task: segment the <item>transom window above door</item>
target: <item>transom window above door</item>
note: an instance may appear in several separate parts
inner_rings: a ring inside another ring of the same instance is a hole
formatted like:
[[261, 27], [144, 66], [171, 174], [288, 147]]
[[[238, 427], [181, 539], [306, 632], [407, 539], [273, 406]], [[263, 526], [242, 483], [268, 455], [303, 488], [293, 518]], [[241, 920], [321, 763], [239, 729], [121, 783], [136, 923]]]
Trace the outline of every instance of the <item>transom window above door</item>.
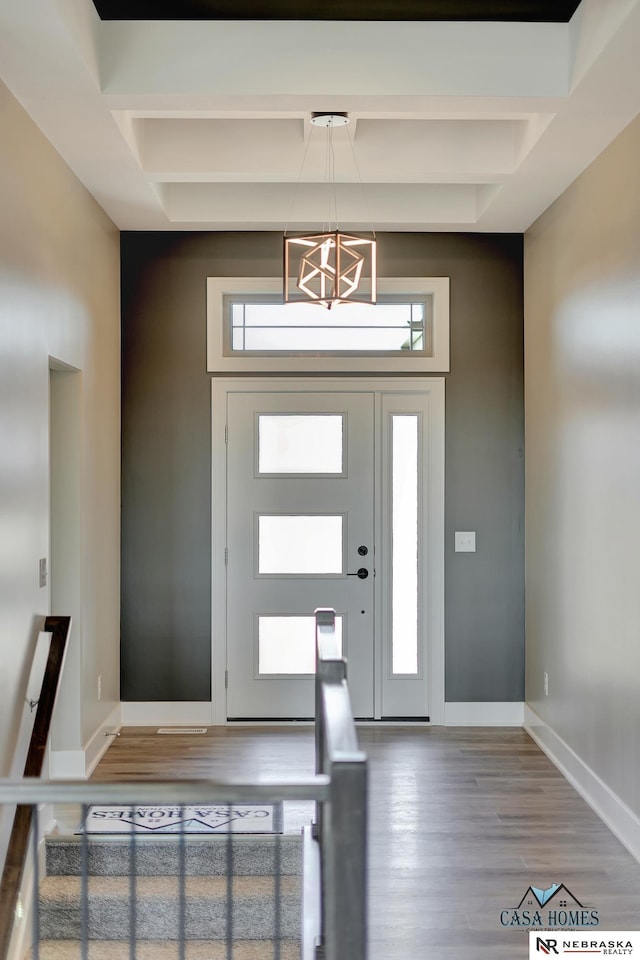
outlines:
[[385, 299], [375, 304], [347, 303], [338, 305], [329, 311], [313, 303], [292, 303], [285, 305], [274, 300], [252, 300], [227, 295], [224, 303], [225, 325], [225, 351], [227, 355], [250, 352], [261, 354], [323, 353], [394, 354], [400, 351], [409, 351], [427, 356], [432, 353], [432, 296], [414, 300]]
[[313, 303], [283, 304], [281, 282], [273, 278], [207, 278], [207, 347], [209, 372], [359, 372], [398, 373], [447, 372], [449, 367], [449, 278], [379, 279], [379, 300], [375, 305], [341, 303], [330, 310]]

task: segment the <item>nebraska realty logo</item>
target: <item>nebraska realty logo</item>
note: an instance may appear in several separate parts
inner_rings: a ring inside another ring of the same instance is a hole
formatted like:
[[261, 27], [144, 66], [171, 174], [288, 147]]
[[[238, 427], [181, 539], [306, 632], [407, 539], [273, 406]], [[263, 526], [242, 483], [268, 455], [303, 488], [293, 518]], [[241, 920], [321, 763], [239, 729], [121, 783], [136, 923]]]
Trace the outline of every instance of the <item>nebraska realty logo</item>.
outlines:
[[500, 922], [504, 927], [545, 928], [580, 928], [598, 926], [599, 922], [598, 911], [587, 907], [575, 897], [564, 883], [555, 883], [545, 889], [529, 886], [517, 906], [503, 909], [500, 915]]
[[529, 956], [530, 960], [547, 956], [583, 955], [618, 956], [637, 956], [640, 951], [640, 933], [636, 931], [598, 931], [598, 935], [590, 934], [561, 934], [551, 931], [536, 931], [529, 933]]

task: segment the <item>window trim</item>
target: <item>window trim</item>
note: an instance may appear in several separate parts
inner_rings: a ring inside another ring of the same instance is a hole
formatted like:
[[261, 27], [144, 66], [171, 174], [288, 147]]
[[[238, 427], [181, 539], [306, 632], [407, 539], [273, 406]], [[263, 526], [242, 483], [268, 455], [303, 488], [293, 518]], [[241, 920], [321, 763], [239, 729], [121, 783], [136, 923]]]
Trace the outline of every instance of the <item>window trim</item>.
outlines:
[[433, 296], [433, 346], [431, 355], [403, 350], [400, 355], [383, 353], [361, 354], [355, 353], [314, 356], [301, 354], [261, 354], [225, 353], [225, 297], [242, 295], [253, 296], [279, 294], [282, 290], [282, 282], [279, 278], [209, 277], [207, 281], [207, 370], [211, 373], [340, 373], [441, 373], [449, 371], [449, 277], [395, 278], [380, 278], [377, 285], [380, 294], [422, 297]]

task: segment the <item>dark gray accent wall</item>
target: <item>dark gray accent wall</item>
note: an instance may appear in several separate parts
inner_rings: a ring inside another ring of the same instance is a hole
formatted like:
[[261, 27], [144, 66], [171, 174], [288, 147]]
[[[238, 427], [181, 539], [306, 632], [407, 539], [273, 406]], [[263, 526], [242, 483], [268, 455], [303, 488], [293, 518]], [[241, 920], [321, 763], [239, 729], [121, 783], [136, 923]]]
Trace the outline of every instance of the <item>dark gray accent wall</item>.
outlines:
[[[122, 273], [122, 700], [208, 700], [210, 695], [211, 535], [211, 423], [210, 378], [206, 371], [206, 277], [211, 276], [281, 276], [282, 237], [271, 233], [125, 233], [121, 237]], [[379, 234], [379, 272], [381, 276], [449, 276], [451, 281], [451, 367], [446, 386], [446, 555], [445, 559], [446, 699], [450, 701], [521, 701], [524, 695], [523, 434], [523, 355], [522, 236], [507, 234]], [[454, 530], [476, 530], [477, 553], [455, 554]]]

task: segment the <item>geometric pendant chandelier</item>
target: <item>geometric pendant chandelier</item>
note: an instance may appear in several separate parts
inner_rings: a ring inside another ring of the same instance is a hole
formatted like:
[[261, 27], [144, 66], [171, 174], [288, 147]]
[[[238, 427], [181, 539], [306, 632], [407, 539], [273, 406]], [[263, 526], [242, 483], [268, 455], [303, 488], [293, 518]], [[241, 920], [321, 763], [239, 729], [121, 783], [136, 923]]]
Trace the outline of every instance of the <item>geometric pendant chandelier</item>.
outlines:
[[[336, 228], [310, 234], [284, 236], [284, 303], [313, 302], [331, 309], [335, 304], [349, 302], [376, 303], [376, 246], [375, 233], [370, 237], [340, 231], [336, 223]], [[315, 126], [325, 127], [327, 131], [327, 170], [335, 207], [335, 180], [333, 174], [333, 157], [332, 128], [349, 123], [345, 113], [313, 113], [311, 123]]]

